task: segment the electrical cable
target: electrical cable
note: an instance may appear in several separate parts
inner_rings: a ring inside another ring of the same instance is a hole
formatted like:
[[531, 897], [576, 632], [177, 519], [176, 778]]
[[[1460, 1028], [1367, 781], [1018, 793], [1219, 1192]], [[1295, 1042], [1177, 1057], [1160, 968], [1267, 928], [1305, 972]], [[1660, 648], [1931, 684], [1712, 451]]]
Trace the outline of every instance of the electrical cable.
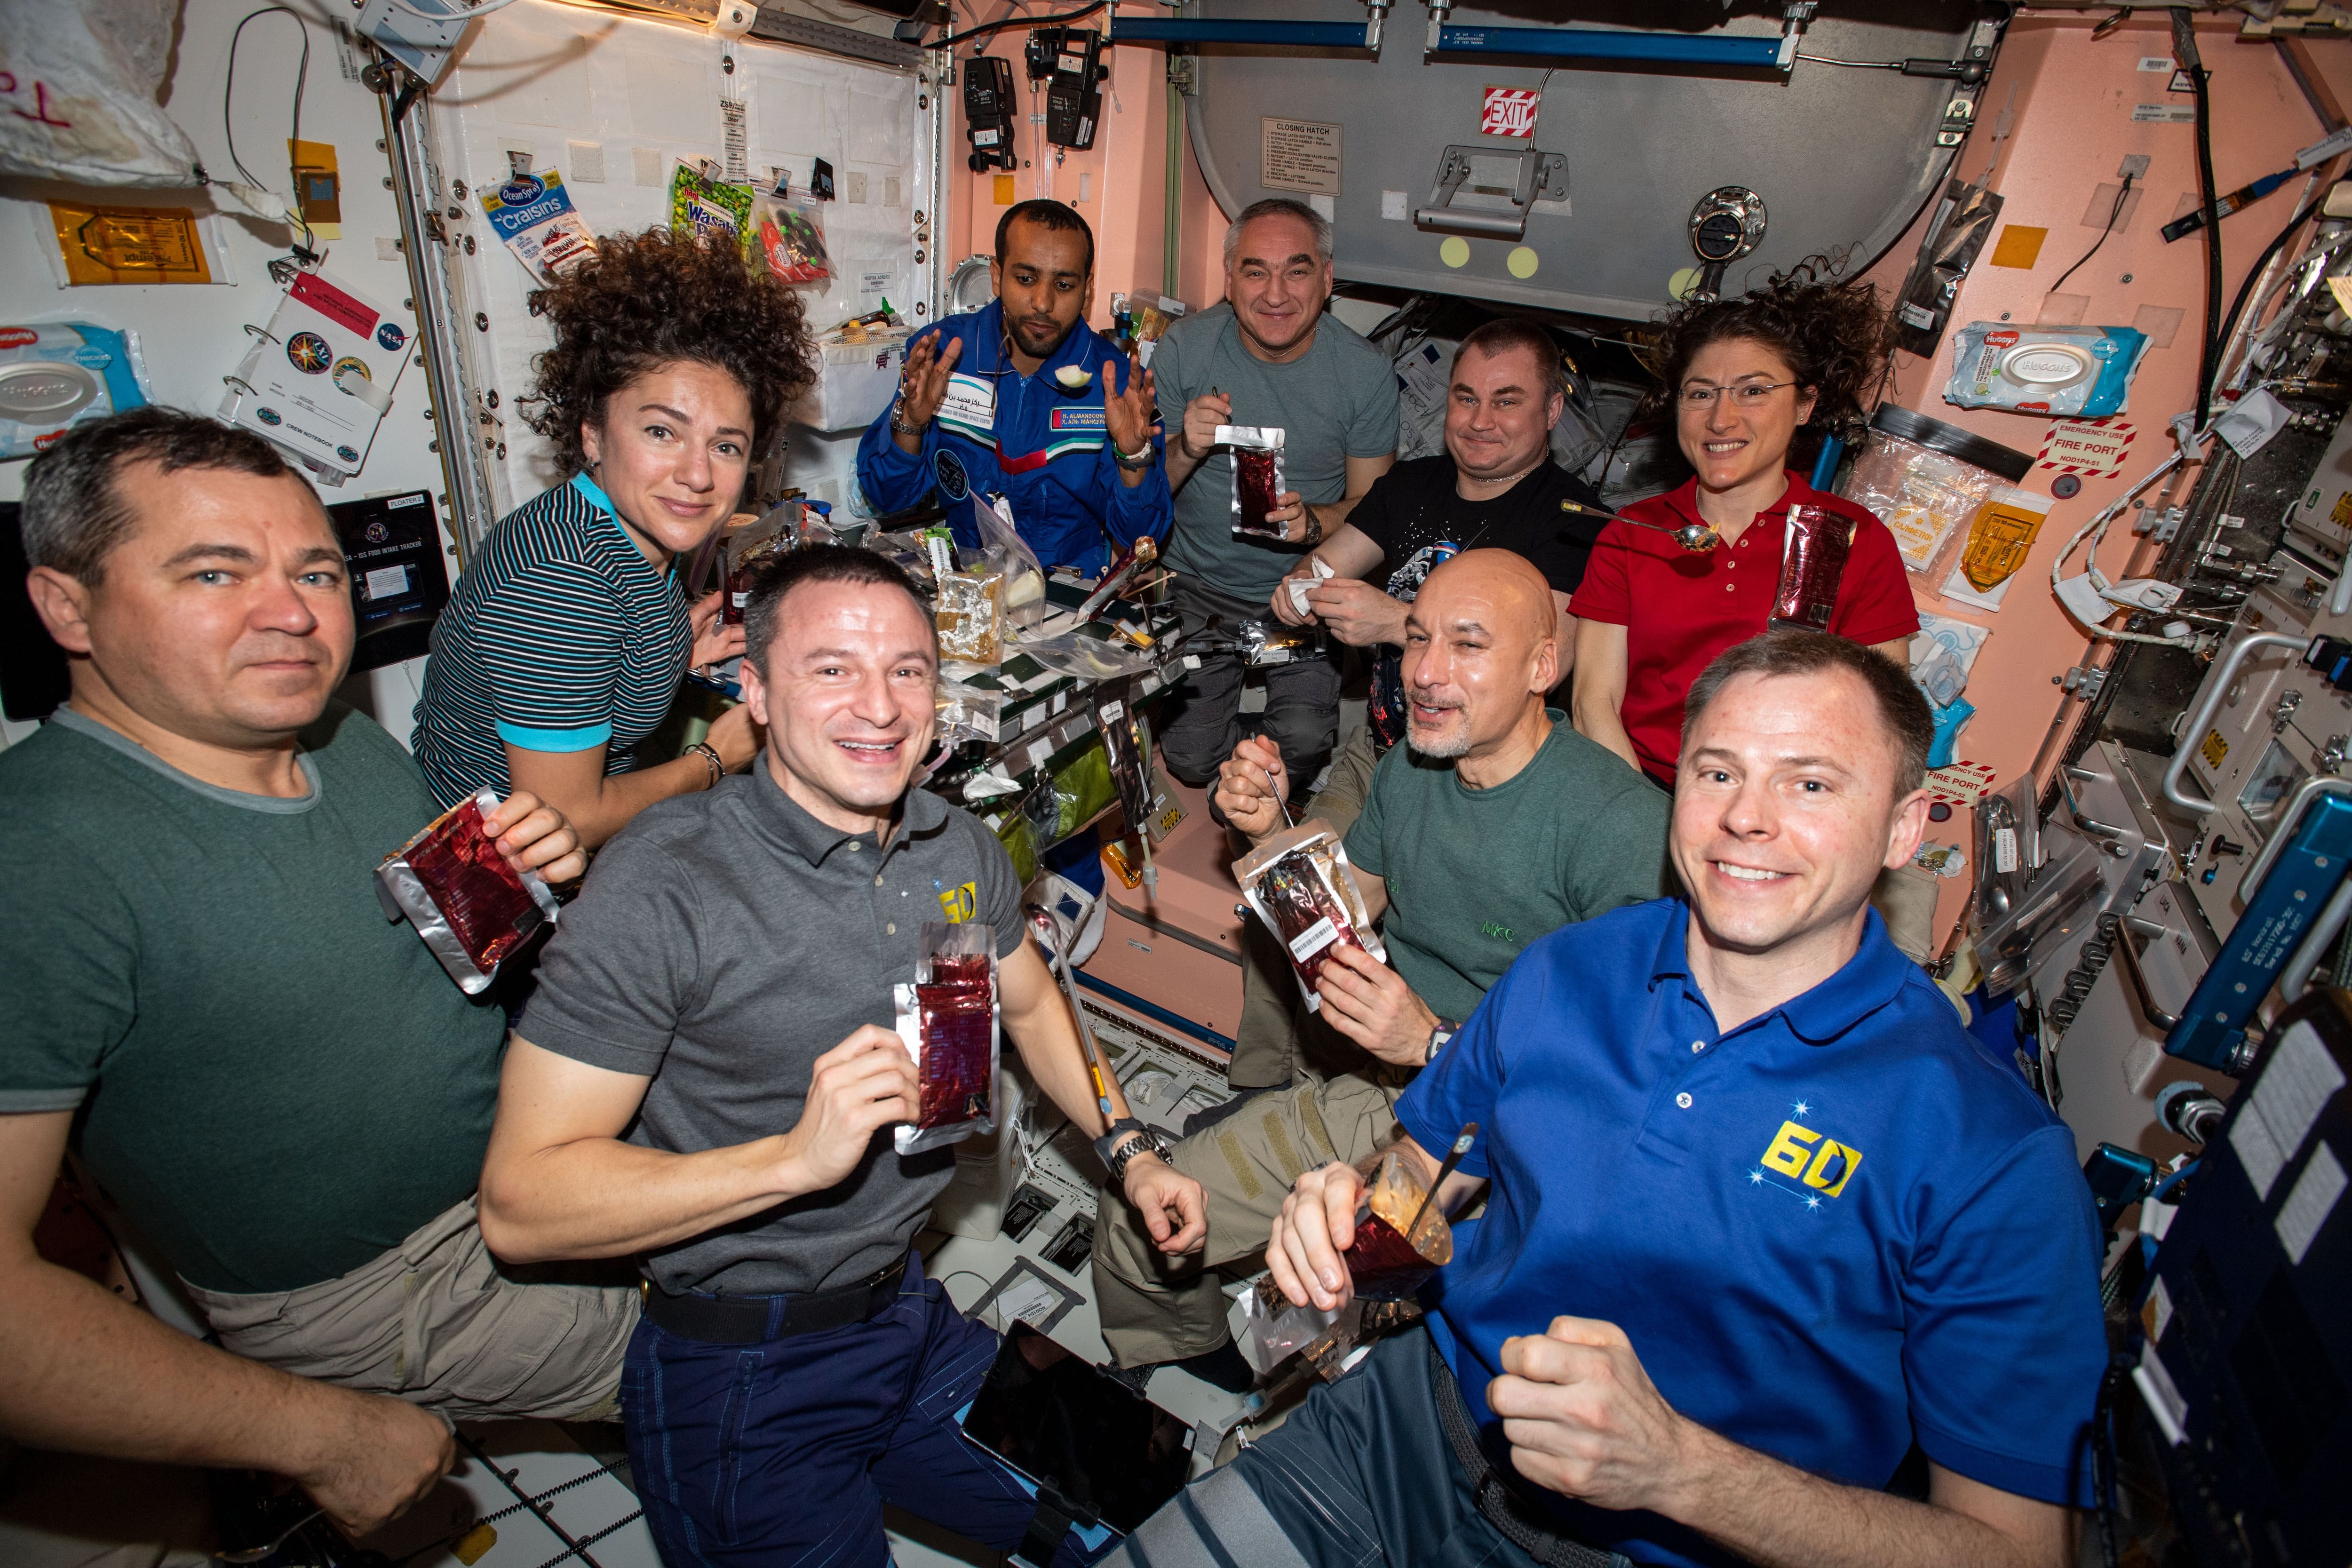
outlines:
[[2223, 321], [2220, 339], [2225, 344], [2234, 331], [2255, 282], [2276, 254], [2286, 245], [2296, 231], [2320, 211], [2326, 199], [2324, 191], [2293, 217], [2255, 260], [2242, 283]]
[[2203, 66], [2193, 37], [2194, 14], [2189, 8], [2176, 6], [2170, 11], [2176, 58], [2185, 68], [2192, 85], [2199, 188], [2204, 216], [2206, 270], [2206, 309], [2192, 422], [2200, 428], [2208, 423], [2214, 378], [2222, 341], [2218, 331], [2222, 312], [2222, 277], [2217, 188], [2212, 162], [2209, 71]]
[[1040, 16], [1013, 17], [967, 30], [960, 34], [951, 31], [921, 46], [926, 48], [946, 48], [951, 50], [959, 43], [1014, 27], [1040, 27], [1075, 21], [1108, 8], [1112, 0], [1094, 0], [1089, 4], [1067, 12]]
[[1859, 68], [1883, 68], [1901, 70], [1906, 62], [1901, 60], [1875, 61], [1852, 60], [1815, 55], [1800, 50], [1795, 53], [1796, 59], [1824, 65]]
[[301, 204], [296, 167], [296, 150], [299, 142], [300, 116], [310, 56], [309, 28], [300, 14], [287, 5], [276, 5], [258, 8], [241, 18], [233, 30], [225, 76], [223, 100], [223, 126], [232, 165], [249, 186], [267, 191], [267, 185], [244, 166], [235, 146], [232, 119], [234, 79], [237, 48], [244, 28], [253, 20], [269, 14], [287, 14], [295, 23], [302, 39], [293, 97], [288, 155], [290, 206], [288, 215], [291, 226], [300, 228], [302, 240], [294, 247], [306, 255], [310, 254], [314, 234], [300, 211]]
[[2045, 302], [2074, 273], [2091, 259], [2112, 234], [2116, 224], [2133, 187], [2135, 176], [2126, 173], [2105, 226], [2091, 248], [2056, 280], [2045, 293]]

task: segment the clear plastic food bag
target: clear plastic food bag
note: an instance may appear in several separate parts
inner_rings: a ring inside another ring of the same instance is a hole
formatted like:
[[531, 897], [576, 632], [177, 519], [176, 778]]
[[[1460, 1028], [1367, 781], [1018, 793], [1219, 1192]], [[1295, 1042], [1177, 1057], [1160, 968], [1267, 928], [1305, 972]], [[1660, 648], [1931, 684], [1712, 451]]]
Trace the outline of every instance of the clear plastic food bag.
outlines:
[[1229, 448], [1232, 466], [1232, 531], [1236, 534], [1272, 538], [1283, 538], [1283, 527], [1266, 521], [1266, 514], [1279, 506], [1279, 499], [1286, 487], [1284, 461], [1285, 429], [1278, 427], [1218, 426], [1213, 435], [1217, 445]]
[[919, 1098], [917, 1119], [894, 1129], [894, 1146], [899, 1154], [913, 1153], [994, 1131], [997, 1125], [997, 1077], [1000, 1047], [994, 931], [989, 922], [924, 923], [915, 984], [894, 985], [897, 1029], [919, 1068]]
[[788, 285], [820, 284], [834, 275], [823, 227], [822, 204], [808, 195], [793, 196], [775, 191], [755, 196], [749, 216], [754, 247], [770, 272]]
[[934, 610], [941, 658], [992, 667], [1003, 662], [1006, 623], [1005, 600], [1006, 574], [1002, 552], [991, 550], [978, 571], [951, 570], [938, 576]]
[[561, 905], [537, 872], [514, 870], [488, 832], [484, 817], [499, 805], [499, 797], [486, 787], [440, 816], [386, 858], [376, 870], [380, 898], [390, 919], [407, 918], [450, 975], [468, 995], [488, 987], [501, 961], [522, 945], [543, 924], [556, 921]]
[[1315, 818], [1274, 835], [1234, 867], [1248, 903], [1287, 949], [1309, 1011], [1320, 1011], [1319, 975], [1333, 948], [1342, 943], [1353, 945], [1385, 963], [1386, 951], [1372, 924], [1339, 836], [1324, 819]]

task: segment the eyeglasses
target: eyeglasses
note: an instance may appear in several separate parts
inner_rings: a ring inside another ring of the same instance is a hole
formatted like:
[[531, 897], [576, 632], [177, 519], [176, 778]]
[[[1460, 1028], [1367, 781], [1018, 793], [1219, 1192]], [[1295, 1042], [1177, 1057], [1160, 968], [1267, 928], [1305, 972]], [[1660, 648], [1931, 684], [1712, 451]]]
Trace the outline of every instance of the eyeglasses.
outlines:
[[1735, 406], [1745, 408], [1760, 407], [1776, 390], [1799, 384], [1791, 382], [1774, 384], [1742, 383], [1731, 386], [1696, 385], [1684, 387], [1677, 395], [1678, 405], [1686, 409], [1703, 409], [1708, 407], [1721, 395], [1728, 395]]

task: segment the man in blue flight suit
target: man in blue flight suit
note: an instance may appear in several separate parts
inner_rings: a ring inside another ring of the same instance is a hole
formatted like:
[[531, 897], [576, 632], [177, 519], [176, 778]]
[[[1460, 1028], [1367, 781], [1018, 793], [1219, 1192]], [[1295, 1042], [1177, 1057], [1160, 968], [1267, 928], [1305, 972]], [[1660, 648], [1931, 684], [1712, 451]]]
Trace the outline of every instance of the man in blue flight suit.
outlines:
[[917, 507], [933, 491], [949, 506], [960, 544], [976, 544], [962, 501], [971, 495], [1002, 494], [1010, 501], [1019, 531], [1045, 566], [1070, 565], [1092, 574], [1141, 535], [1164, 538], [1172, 515], [1150, 372], [1120, 362], [1110, 343], [1084, 322], [1092, 302], [1093, 237], [1085, 219], [1060, 202], [1032, 200], [1009, 207], [998, 226], [991, 276], [998, 299], [978, 312], [947, 318], [910, 346], [898, 399], [864, 432], [857, 458], [857, 483], [879, 512]]

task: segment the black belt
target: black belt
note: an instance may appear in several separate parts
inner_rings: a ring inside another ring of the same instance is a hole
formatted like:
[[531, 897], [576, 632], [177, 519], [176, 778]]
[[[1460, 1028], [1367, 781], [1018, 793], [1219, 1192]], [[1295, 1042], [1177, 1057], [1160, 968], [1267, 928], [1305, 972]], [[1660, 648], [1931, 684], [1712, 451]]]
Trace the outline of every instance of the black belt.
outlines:
[[1441, 1425], [1452, 1453], [1471, 1484], [1477, 1511], [1506, 1538], [1547, 1568], [1610, 1568], [1625, 1561], [1619, 1555], [1588, 1546], [1537, 1522], [1535, 1510], [1518, 1496], [1507, 1479], [1489, 1461], [1480, 1445], [1453, 1373], [1433, 1340], [1430, 1344], [1431, 1378]]
[[648, 1280], [643, 1289], [643, 1315], [664, 1331], [698, 1342], [723, 1344], [749, 1344], [855, 1325], [878, 1317], [894, 1302], [908, 1263], [902, 1258], [863, 1280], [817, 1292], [733, 1298], [671, 1294]]

